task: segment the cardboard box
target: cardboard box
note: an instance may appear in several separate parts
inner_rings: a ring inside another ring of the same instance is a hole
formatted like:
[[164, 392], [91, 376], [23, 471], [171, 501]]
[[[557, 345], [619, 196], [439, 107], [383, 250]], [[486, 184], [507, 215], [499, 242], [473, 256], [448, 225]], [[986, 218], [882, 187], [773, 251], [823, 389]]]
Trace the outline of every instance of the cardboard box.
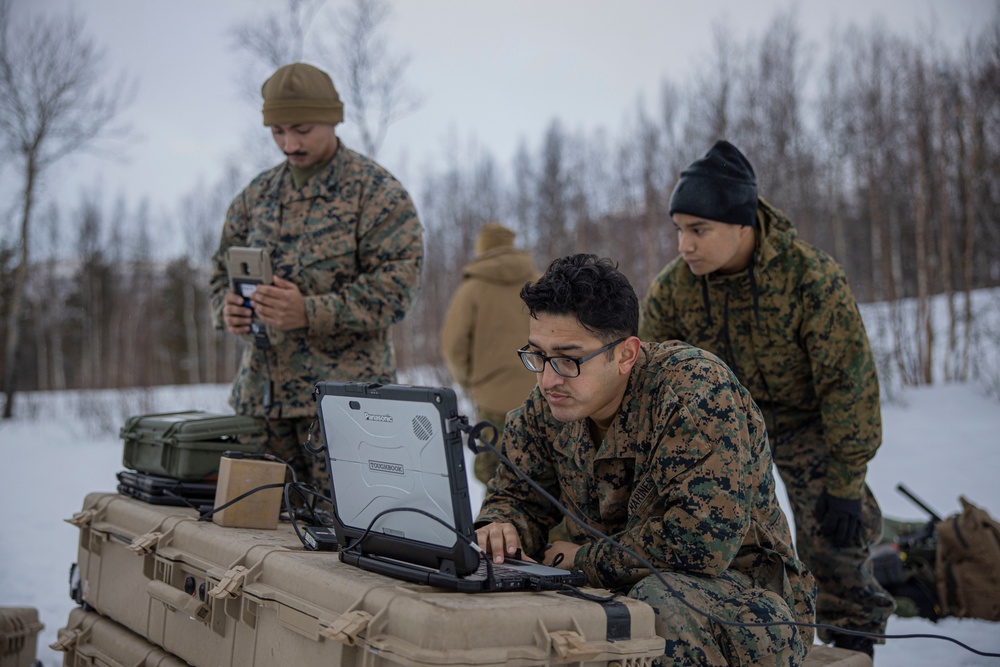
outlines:
[[[276, 529], [282, 501], [283, 488], [274, 486], [284, 484], [287, 467], [282, 463], [260, 460], [222, 457], [220, 465], [214, 508], [218, 508], [232, 502], [229, 506], [215, 512], [212, 517], [213, 522], [220, 526], [271, 530]], [[273, 486], [257, 491], [253, 490], [265, 486]], [[235, 500], [249, 493], [245, 498]]]

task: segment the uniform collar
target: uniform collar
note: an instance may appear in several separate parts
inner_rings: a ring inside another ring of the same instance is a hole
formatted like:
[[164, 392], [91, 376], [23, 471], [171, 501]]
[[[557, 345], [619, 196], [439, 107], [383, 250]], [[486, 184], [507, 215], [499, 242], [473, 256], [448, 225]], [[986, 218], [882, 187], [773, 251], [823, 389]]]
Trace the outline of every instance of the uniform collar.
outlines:
[[633, 402], [638, 375], [647, 365], [648, 357], [645, 345], [640, 348], [639, 358], [631, 371], [621, 403], [602, 443], [593, 443], [590, 434], [589, 418], [564, 424], [553, 444], [553, 449], [560, 454], [573, 459], [579, 469], [589, 468], [597, 460], [635, 457], [634, 449], [629, 441], [629, 436], [623, 426], [628, 417], [627, 409], [622, 409]]
[[342, 180], [341, 176], [346, 168], [349, 150], [340, 141], [338, 149], [325, 168], [312, 176], [304, 185], [303, 189], [296, 189], [290, 167], [287, 161], [277, 167], [275, 177], [267, 194], [269, 198], [275, 199], [286, 205], [301, 201], [319, 198], [329, 200], [336, 198]]

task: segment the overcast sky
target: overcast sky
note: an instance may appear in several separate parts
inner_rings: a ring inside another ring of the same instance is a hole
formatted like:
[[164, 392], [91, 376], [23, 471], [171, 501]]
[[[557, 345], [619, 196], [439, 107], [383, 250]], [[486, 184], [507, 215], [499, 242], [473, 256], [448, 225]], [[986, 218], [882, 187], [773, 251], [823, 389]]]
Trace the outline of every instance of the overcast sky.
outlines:
[[[591, 132], [602, 127], [614, 136], [641, 94], [653, 109], [664, 78], [683, 84], [712, 52], [712, 25], [726, 25], [739, 43], [760, 35], [778, 12], [796, 5], [786, 0], [704, 0], [700, 2], [663, 0], [393, 0], [389, 29], [396, 53], [411, 57], [407, 80], [424, 98], [420, 109], [393, 126], [378, 160], [404, 180], [429, 161], [441, 161], [449, 137], [486, 147], [505, 167], [522, 139], [535, 148], [551, 119], [558, 117], [569, 131]], [[111, 198], [123, 192], [132, 201], [148, 196], [155, 210], [173, 210], [179, 198], [192, 191], [200, 178], [215, 181], [226, 158], [243, 150], [249, 131], [266, 132], [260, 124], [260, 104], [241, 97], [238, 74], [247, 67], [246, 57], [235, 51], [230, 31], [236, 23], [279, 3], [262, 0], [32, 0], [29, 11], [78, 12], [91, 36], [106, 50], [111, 70], [131, 73], [140, 88], [126, 117], [134, 129], [123, 159], [76, 158], [59, 165], [58, 179], [49, 178], [47, 190], [75, 207], [82, 189], [99, 188]], [[940, 39], [953, 44], [992, 16], [997, 0], [838, 0], [798, 3], [798, 20], [805, 38], [818, 49], [832, 28], [855, 22], [866, 27], [878, 16], [896, 33], [919, 38], [933, 29]], [[350, 0], [327, 0], [329, 8], [346, 7]], [[0, 173], [9, 188], [12, 172], [8, 168]], [[29, 9], [28, 0], [13, 0], [20, 10]], [[314, 30], [328, 29], [325, 21], [316, 21]], [[343, 126], [341, 136], [350, 137], [350, 126]]]

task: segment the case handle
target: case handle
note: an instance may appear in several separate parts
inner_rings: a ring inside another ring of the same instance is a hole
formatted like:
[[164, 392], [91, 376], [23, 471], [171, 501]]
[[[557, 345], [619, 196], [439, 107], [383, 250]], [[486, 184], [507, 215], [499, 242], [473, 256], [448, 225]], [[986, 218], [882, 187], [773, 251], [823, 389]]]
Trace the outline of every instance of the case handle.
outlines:
[[74, 650], [84, 631], [78, 628], [64, 630], [59, 632], [57, 641], [49, 645], [50, 650], [62, 652], [68, 652]]
[[578, 633], [573, 631], [552, 631], [550, 635], [553, 651], [563, 660], [569, 660], [574, 662], [581, 661], [585, 661], [596, 657], [600, 652], [598, 649], [588, 646], [585, 638]]
[[328, 627], [320, 631], [321, 636], [325, 637], [349, 646], [355, 646], [360, 633], [364, 631], [373, 617], [370, 613], [360, 610], [354, 610], [341, 616]]
[[147, 592], [151, 598], [155, 599], [178, 611], [182, 611], [203, 622], [208, 622], [210, 614], [210, 608], [198, 598], [190, 595], [163, 582], [152, 579], [147, 585]]
[[249, 571], [245, 566], [237, 565], [226, 572], [222, 578], [207, 594], [216, 599], [233, 599], [242, 593], [242, 588]]
[[163, 534], [157, 531], [152, 531], [143, 535], [134, 538], [130, 545], [126, 546], [126, 549], [138, 555], [147, 555], [154, 551], [162, 538]]

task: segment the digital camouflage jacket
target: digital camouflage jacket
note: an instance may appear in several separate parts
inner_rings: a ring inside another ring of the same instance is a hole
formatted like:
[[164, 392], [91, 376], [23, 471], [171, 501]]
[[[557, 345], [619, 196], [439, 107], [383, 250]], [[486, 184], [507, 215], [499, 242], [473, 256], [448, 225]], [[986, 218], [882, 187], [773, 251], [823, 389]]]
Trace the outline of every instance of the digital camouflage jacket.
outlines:
[[861, 499], [867, 467], [881, 443], [881, 420], [876, 366], [858, 307], [841, 268], [831, 257], [801, 240], [784, 214], [759, 198], [757, 248], [753, 270], [757, 295], [747, 271], [731, 275], [710, 274], [703, 281], [692, 273], [680, 255], [667, 265], [654, 280], [641, 304], [639, 336], [646, 341], [682, 340], [719, 355], [733, 370], [763, 411], [772, 441], [820, 419], [828, 452], [825, 488], [832, 496]]
[[[222, 309], [225, 292], [230, 291], [225, 256], [229, 246], [265, 247], [270, 253], [274, 274], [295, 283], [305, 297], [308, 327], [290, 331], [267, 328], [271, 346], [267, 360], [275, 394], [270, 417], [301, 417], [315, 414], [312, 389], [319, 380], [395, 381], [395, 358], [388, 328], [403, 318], [419, 290], [423, 257], [423, 231], [413, 203], [402, 185], [381, 166], [341, 144], [329, 166], [295, 190], [287, 162], [261, 173], [235, 198], [228, 210], [218, 250], [213, 256], [212, 305], [217, 327], [223, 328]], [[230, 403], [238, 413], [263, 417], [262, 394], [267, 372], [263, 352], [247, 342], [233, 386]]]
[[[502, 441], [503, 451], [511, 461], [580, 518], [650, 561], [657, 569], [714, 577], [730, 568], [749, 575], [756, 584], [781, 594], [798, 620], [812, 622], [815, 606], [815, 585], [812, 575], [794, 555], [788, 523], [778, 504], [767, 437], [761, 412], [732, 373], [717, 357], [695, 347], [675, 342], [667, 344], [643, 343], [638, 361], [632, 370], [619, 411], [601, 444], [593, 443], [587, 419], [566, 423], [556, 420], [537, 386], [522, 405], [510, 413]], [[560, 520], [560, 512], [502, 464], [490, 484], [476, 526], [491, 522], [510, 522], [517, 528], [525, 552], [536, 557], [544, 550], [548, 530]], [[629, 586], [651, 573], [632, 557], [607, 542], [598, 541], [570, 520], [566, 522], [571, 538], [582, 546], [573, 564], [585, 572], [591, 585], [617, 589]]]

